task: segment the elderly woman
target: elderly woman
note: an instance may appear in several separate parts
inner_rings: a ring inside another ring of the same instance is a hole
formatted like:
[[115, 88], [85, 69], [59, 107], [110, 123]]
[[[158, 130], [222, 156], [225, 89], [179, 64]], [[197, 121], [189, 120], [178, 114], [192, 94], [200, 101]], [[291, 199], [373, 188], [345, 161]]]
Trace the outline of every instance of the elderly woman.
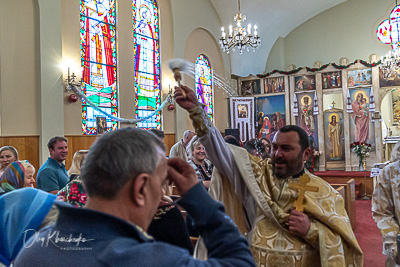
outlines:
[[35, 181], [34, 177], [35, 169], [28, 161], [24, 160], [25, 161], [16, 161], [8, 165], [0, 179], [0, 194], [9, 192], [19, 188], [28, 187], [32, 187]]
[[198, 179], [202, 182], [204, 186], [208, 189], [211, 179], [212, 172], [213, 166], [210, 161], [209, 162], [206, 158], [206, 152], [204, 147], [200, 142], [200, 141], [197, 137], [191, 144], [191, 150], [192, 154], [191, 158], [188, 162], [195, 170], [198, 176]]
[[397, 253], [396, 238], [398, 234], [400, 234], [400, 194], [399, 190], [400, 184], [400, 141], [392, 148], [391, 163], [384, 167], [383, 171], [379, 176], [373, 193], [372, 202], [372, 212], [373, 218], [377, 224], [377, 227], [380, 229], [383, 241], [383, 249], [382, 254], [386, 255], [386, 266], [400, 266], [395, 264], [395, 257]]
[[0, 166], [1, 164], [0, 171], [0, 176], [3, 174], [7, 166], [11, 163], [18, 160], [18, 152], [14, 147], [10, 146], [2, 146], [4, 147], [0, 148]]
[[42, 228], [52, 223], [57, 219], [58, 213], [58, 209], [53, 206], [55, 196], [44, 191], [29, 187], [24, 189], [15, 190], [9, 193], [0, 196], [0, 229], [3, 229], [0, 232], [0, 266], [9, 266], [15, 258], [24, 245], [29, 245], [28, 240], [31, 237]]

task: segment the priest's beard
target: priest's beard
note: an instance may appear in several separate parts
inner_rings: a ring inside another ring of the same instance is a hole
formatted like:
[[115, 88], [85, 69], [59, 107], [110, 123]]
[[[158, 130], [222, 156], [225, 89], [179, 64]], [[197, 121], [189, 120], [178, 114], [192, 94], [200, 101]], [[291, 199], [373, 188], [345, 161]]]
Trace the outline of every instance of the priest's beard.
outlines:
[[[300, 152], [298, 156], [291, 160], [289, 159], [285, 159], [282, 157], [278, 158], [272, 157], [271, 161], [272, 165], [272, 169], [275, 176], [279, 179], [284, 179], [297, 174], [302, 170], [304, 166], [303, 163], [303, 152]], [[277, 167], [276, 168], [275, 163], [284, 164], [285, 164], [285, 166]]]

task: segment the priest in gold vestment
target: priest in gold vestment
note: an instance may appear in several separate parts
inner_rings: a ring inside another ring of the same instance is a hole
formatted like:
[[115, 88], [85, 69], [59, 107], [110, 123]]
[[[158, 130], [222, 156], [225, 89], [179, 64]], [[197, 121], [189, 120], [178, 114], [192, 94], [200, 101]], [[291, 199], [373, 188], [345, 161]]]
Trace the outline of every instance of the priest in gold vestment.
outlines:
[[[362, 266], [362, 252], [352, 231], [349, 219], [344, 208], [344, 201], [340, 194], [323, 180], [309, 173], [304, 167], [304, 162], [310, 155], [311, 151], [309, 147], [307, 133], [296, 126], [286, 126], [280, 129], [274, 138], [271, 158], [264, 161], [248, 154], [244, 149], [226, 145], [218, 130], [211, 124], [206, 113], [197, 100], [195, 93], [187, 87], [183, 86], [175, 90], [175, 99], [182, 108], [188, 110], [196, 132], [205, 148], [210, 159], [219, 172], [218, 179], [212, 179], [210, 193], [223, 202], [227, 213], [236, 223], [243, 234], [247, 236], [256, 262], [260, 266]], [[289, 183], [299, 183], [299, 177], [303, 174], [310, 176], [310, 182], [306, 185], [320, 188], [318, 192], [306, 191], [304, 198], [304, 213], [294, 210], [294, 203], [298, 195], [297, 190], [289, 188]], [[182, 90], [186, 91], [186, 96], [182, 95]]]

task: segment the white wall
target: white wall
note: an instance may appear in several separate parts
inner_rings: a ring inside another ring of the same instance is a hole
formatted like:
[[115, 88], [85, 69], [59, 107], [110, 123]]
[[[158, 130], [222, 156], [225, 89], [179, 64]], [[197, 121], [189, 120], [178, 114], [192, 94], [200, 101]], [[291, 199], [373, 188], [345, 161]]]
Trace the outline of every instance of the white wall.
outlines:
[[330, 9], [316, 16], [298, 27], [289, 34], [286, 38], [278, 39], [270, 52], [266, 66], [265, 71], [269, 72], [276, 68], [281, 69], [285, 69], [289, 64], [293, 64], [297, 67], [307, 66], [312, 68], [314, 61], [322, 61], [324, 64], [332, 62], [339, 63], [340, 57], [347, 57], [352, 62], [357, 59], [369, 60], [370, 54], [378, 54], [379, 57], [386, 54], [391, 49], [390, 45], [386, 45], [380, 42], [376, 36], [376, 28], [384, 19], [388, 19], [390, 11], [395, 7], [395, 2], [391, 0], [351, 0]]

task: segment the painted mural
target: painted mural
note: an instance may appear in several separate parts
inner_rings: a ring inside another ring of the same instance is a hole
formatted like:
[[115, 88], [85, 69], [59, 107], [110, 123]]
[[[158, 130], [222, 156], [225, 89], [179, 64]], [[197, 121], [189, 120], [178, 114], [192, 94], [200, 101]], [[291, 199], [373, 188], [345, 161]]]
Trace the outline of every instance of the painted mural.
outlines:
[[371, 85], [372, 83], [372, 69], [370, 68], [367, 69], [353, 70], [348, 71], [348, 87], [365, 86]]
[[341, 72], [339, 71], [334, 71], [336, 72], [332, 72], [322, 73], [322, 87], [323, 89], [340, 88], [342, 87], [342, 79]]
[[302, 75], [304, 76], [295, 77], [295, 90], [298, 91], [314, 90], [316, 89], [315, 84], [315, 75]]
[[351, 113], [351, 142], [365, 142], [372, 145], [372, 152], [375, 148], [375, 132], [374, 125], [371, 120], [371, 115], [369, 111], [369, 99], [371, 88], [358, 88], [356, 89], [350, 90], [350, 96], [352, 109], [353, 113]]
[[285, 92], [285, 78], [283, 75], [282, 77], [278, 77], [270, 78], [265, 79], [265, 83], [264, 87], [265, 93], [274, 93]]
[[256, 137], [261, 138], [267, 138], [272, 141], [274, 136], [278, 130], [282, 127], [286, 125], [285, 102], [285, 95], [277, 95], [275, 96], [270, 96], [260, 97], [256, 98], [255, 102], [256, 112]]
[[379, 71], [379, 79], [380, 87], [399, 86], [400, 86], [400, 70], [399, 68], [385, 69], [380, 68]]
[[297, 93], [298, 106], [298, 110], [297, 125], [306, 131], [309, 138], [311, 144], [318, 150], [318, 136], [317, 117], [313, 115], [314, 107], [314, 92], [307, 93]]
[[260, 79], [255, 79], [251, 80], [241, 81], [241, 92], [242, 96], [248, 96], [257, 94], [261, 94], [261, 92]]
[[343, 117], [343, 110], [334, 108], [324, 112], [324, 118], [325, 140], [326, 161], [344, 161], [345, 157], [344, 147], [345, 148], [344, 142]]

